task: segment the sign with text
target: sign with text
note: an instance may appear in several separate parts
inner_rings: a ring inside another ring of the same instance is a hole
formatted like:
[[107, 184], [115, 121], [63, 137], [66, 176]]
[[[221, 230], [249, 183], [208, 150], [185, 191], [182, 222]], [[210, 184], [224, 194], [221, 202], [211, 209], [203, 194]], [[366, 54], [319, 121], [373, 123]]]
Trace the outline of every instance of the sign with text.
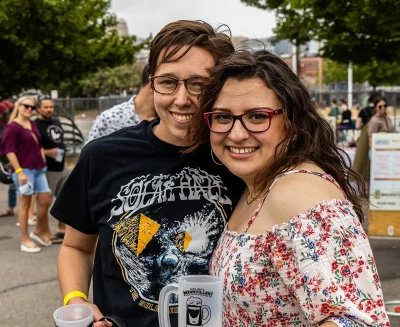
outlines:
[[372, 135], [371, 156], [370, 193], [370, 201], [371, 203], [370, 210], [395, 211], [400, 211], [400, 134], [388, 134], [381, 133]]

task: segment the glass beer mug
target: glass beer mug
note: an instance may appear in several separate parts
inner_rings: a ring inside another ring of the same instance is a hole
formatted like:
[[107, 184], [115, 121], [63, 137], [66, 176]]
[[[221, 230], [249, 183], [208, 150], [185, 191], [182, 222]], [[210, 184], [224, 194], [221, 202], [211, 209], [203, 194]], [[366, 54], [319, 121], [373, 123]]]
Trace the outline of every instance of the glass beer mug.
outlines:
[[161, 290], [159, 299], [158, 314], [160, 327], [170, 327], [169, 312], [169, 303], [170, 293], [174, 293], [178, 295], [178, 327], [222, 327], [222, 288], [223, 284], [221, 278], [207, 275], [193, 275], [179, 278], [178, 284], [175, 283], [167, 285]]

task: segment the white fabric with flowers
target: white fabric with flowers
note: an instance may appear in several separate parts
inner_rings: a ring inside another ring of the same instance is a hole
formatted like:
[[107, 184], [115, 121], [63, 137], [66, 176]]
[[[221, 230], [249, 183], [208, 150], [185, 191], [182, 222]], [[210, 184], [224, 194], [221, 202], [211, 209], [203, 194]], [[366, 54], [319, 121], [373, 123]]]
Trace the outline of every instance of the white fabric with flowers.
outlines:
[[[237, 326], [241, 327], [284, 326], [317, 326], [327, 321], [333, 322], [340, 326], [390, 326], [385, 309], [378, 273], [368, 239], [349, 200], [334, 200], [322, 202], [305, 213], [297, 215], [288, 222], [262, 234], [254, 235], [248, 234], [247, 230], [256, 217], [268, 193], [267, 192], [254, 213], [244, 233], [237, 233], [225, 229], [214, 252], [210, 265], [210, 274], [222, 277], [224, 281], [223, 292], [223, 322], [225, 327]], [[297, 170], [282, 174], [275, 181], [287, 174], [296, 173], [308, 173], [320, 176], [340, 187], [330, 175], [314, 172]]]

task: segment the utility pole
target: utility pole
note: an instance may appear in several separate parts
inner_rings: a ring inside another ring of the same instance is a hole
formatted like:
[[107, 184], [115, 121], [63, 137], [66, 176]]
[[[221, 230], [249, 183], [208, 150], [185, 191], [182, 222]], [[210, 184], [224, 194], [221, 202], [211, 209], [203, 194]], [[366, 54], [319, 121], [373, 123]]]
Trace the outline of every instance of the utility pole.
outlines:
[[353, 95], [353, 74], [352, 63], [353, 62], [349, 61], [348, 70], [348, 108], [351, 110], [353, 103], [352, 105]]
[[297, 63], [297, 59], [296, 55], [297, 51], [297, 47], [294, 45], [292, 45], [292, 68], [293, 72], [297, 75], [297, 69], [298, 71]]

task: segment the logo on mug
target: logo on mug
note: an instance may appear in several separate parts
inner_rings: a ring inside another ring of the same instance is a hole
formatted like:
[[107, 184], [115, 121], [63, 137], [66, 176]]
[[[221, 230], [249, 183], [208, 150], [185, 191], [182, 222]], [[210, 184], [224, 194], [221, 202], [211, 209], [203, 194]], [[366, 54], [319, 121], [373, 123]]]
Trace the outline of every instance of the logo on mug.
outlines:
[[207, 324], [211, 317], [211, 311], [209, 307], [205, 305], [202, 305], [202, 301], [200, 298], [194, 297], [189, 297], [187, 301], [186, 314], [186, 319], [187, 327], [196, 326], [202, 326], [206, 324]]

